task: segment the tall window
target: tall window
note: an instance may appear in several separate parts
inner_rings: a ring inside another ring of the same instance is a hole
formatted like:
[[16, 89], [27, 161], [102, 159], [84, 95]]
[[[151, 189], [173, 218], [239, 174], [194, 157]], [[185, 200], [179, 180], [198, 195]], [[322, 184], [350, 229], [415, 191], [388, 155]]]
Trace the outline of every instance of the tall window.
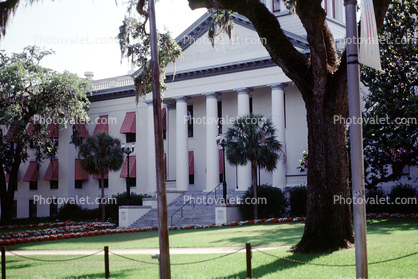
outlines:
[[84, 180], [75, 180], [75, 188], [78, 189], [82, 189], [83, 181]]
[[273, 12], [280, 12], [280, 0], [273, 0]]
[[[129, 188], [130, 187], [136, 187], [136, 177], [130, 177], [128, 181]], [[126, 179], [128, 179], [127, 177]]]
[[126, 142], [129, 143], [136, 142], [136, 133], [126, 133]]
[[15, 200], [13, 201], [12, 214], [12, 218], [17, 218], [17, 200]]
[[50, 189], [58, 189], [58, 180], [50, 180]]
[[37, 217], [37, 203], [33, 200], [29, 200], [29, 216], [30, 218]]
[[53, 199], [52, 202], [51, 204], [50, 202], [50, 217], [53, 217], [57, 215], [58, 213], [58, 206], [57, 199]]
[[[104, 179], [104, 187], [105, 189], [109, 187], [109, 180], [108, 179]], [[100, 190], [100, 182], [101, 184], [100, 180], [101, 181], [99, 178], [98, 182], [99, 188]]]
[[193, 137], [193, 105], [188, 105], [187, 108], [188, 120], [189, 118], [188, 127], [188, 137]]
[[249, 99], [249, 106], [250, 114], [253, 113], [253, 99], [251, 96]]
[[38, 181], [30, 181], [29, 184], [29, 189], [32, 190], [37, 190], [38, 188]]
[[335, 0], [325, 0], [325, 9], [327, 13], [327, 16], [332, 18], [336, 18], [336, 17]]

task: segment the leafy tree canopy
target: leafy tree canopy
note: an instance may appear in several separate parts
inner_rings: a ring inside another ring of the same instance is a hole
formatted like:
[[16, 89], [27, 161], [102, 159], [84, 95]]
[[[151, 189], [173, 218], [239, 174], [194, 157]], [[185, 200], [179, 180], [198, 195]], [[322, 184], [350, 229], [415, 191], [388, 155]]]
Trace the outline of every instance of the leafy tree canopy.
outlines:
[[366, 182], [369, 187], [374, 187], [380, 182], [397, 181], [401, 176], [405, 165], [413, 166], [418, 164], [418, 44], [416, 31], [418, 27], [417, 15], [418, 5], [416, 1], [402, 0], [396, 0], [391, 4], [386, 17], [382, 31], [379, 35], [382, 71], [378, 71], [364, 66], [361, 76], [361, 80], [371, 92], [366, 96], [366, 109], [363, 122], [366, 170]]
[[[17, 178], [20, 164], [28, 158], [28, 147], [35, 142], [37, 147], [35, 154], [38, 162], [45, 158], [54, 156], [55, 151], [53, 139], [50, 137], [48, 128], [49, 124], [56, 124], [55, 129], [65, 128], [67, 124], [81, 118], [87, 120], [87, 110], [90, 102], [87, 97], [87, 88], [91, 87], [90, 82], [68, 72], [60, 73], [41, 66], [40, 62], [46, 56], [53, 54], [52, 50], [46, 51], [34, 46], [24, 48], [23, 53], [14, 53], [9, 57], [4, 51], [0, 51], [0, 120], [1, 130], [0, 153], [2, 160], [0, 164], [0, 192], [2, 221], [11, 217], [13, 199], [17, 183]], [[9, 176], [9, 182], [7, 187], [5, 171]], [[28, 132], [29, 124], [32, 124], [32, 130]]]
[[[144, 0], [130, 0], [128, 3], [127, 13], [119, 29], [118, 39], [119, 39], [122, 56], [128, 58], [133, 65], [139, 67], [140, 71], [135, 78], [135, 86], [137, 101], [139, 97], [151, 92], [151, 86], [150, 41], [148, 31], [148, 2]], [[174, 62], [181, 54], [181, 48], [171, 36], [170, 32], [167, 31], [163, 33], [158, 32], [158, 41], [159, 63], [161, 67], [160, 76], [161, 90], [167, 89], [164, 82], [165, 76], [165, 69], [169, 62]]]

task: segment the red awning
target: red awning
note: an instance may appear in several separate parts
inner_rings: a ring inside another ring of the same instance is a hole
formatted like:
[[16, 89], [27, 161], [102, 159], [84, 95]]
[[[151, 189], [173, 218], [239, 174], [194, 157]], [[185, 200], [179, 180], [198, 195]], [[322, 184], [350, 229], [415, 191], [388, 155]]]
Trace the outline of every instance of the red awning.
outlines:
[[[93, 177], [93, 179], [101, 179], [100, 175], [98, 174], [94, 174]], [[108, 179], [108, 172], [107, 170], [104, 176], [104, 179]]]
[[15, 138], [18, 133], [18, 129], [15, 127], [10, 127], [7, 132], [6, 136], [5, 137], [5, 141], [8, 142], [14, 142], [16, 139]]
[[194, 153], [193, 151], [189, 151], [188, 155], [189, 169], [189, 175], [194, 174]]
[[37, 162], [35, 161], [31, 161], [25, 174], [23, 178], [23, 182], [34, 182], [38, 181], [38, 177]]
[[131, 133], [135, 133], [136, 131], [136, 113], [134, 112], [128, 112], [126, 114], [120, 130], [121, 135], [122, 134]]
[[89, 175], [86, 171], [81, 168], [81, 159], [75, 159], [75, 180], [87, 180], [89, 179]]
[[166, 121], [167, 123], [166, 116], [166, 108], [163, 108], [162, 111], [162, 129], [165, 130], [166, 130]]
[[[129, 159], [129, 177], [132, 178], [136, 177], [136, 156], [130, 156]], [[120, 176], [122, 178], [127, 178], [127, 165], [128, 161], [126, 157]]]
[[59, 132], [58, 128], [56, 124], [55, 124], [52, 123], [47, 126], [47, 137], [52, 138], [58, 138], [59, 136]]
[[103, 115], [105, 116], [99, 116], [99, 118], [96, 124], [96, 126], [94, 130], [93, 135], [94, 136], [101, 132], [106, 132], [104, 133], [108, 134], [108, 115]]
[[29, 123], [28, 127], [27, 127], [26, 131], [30, 136], [34, 136], [35, 134], [35, 125], [33, 123]]
[[59, 164], [57, 159], [53, 160], [51, 160], [49, 164], [45, 174], [43, 178], [44, 181], [57, 181], [59, 176], [58, 175], [59, 168]]
[[223, 173], [223, 150], [221, 149], [219, 149], [219, 172], [220, 174]]
[[85, 124], [75, 124], [75, 129], [78, 131], [80, 138], [85, 138], [89, 136], [87, 129]]

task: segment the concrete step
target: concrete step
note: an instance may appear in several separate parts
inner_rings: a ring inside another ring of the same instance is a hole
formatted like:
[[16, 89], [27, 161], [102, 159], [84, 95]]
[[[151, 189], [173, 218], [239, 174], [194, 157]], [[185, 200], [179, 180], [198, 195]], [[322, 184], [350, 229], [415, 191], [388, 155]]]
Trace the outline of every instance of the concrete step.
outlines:
[[[167, 207], [169, 226], [180, 226], [199, 225], [203, 225], [215, 223], [215, 206], [221, 202], [222, 195], [222, 191], [220, 190], [208, 194], [207, 192], [194, 190], [184, 192], [179, 196], [170, 202]], [[154, 208], [147, 213], [132, 224], [131, 227], [153, 227], [158, 225], [158, 212], [156, 208]], [[232, 190], [228, 190], [227, 193], [228, 198], [234, 198], [242, 196], [245, 193]], [[183, 206], [182, 210], [179, 209]]]

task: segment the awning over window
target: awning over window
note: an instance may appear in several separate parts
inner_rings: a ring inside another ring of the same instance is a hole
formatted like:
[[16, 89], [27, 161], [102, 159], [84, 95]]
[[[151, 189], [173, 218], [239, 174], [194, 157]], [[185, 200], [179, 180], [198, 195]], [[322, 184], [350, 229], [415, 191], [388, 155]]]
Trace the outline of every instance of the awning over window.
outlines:
[[5, 141], [8, 142], [14, 142], [16, 139], [15, 138], [18, 133], [18, 129], [15, 127], [10, 127], [7, 132], [6, 136], [5, 137]]
[[94, 136], [101, 132], [106, 132], [104, 133], [108, 134], [108, 115], [103, 115], [105, 116], [99, 116], [99, 118], [93, 133], [93, 137]]
[[167, 123], [166, 116], [166, 108], [163, 108], [162, 111], [162, 129], [165, 130], [166, 130], [166, 121]]
[[52, 138], [58, 138], [59, 136], [59, 130], [56, 124], [55, 124], [52, 123], [47, 126], [47, 137]]
[[[93, 179], [101, 179], [100, 175], [98, 174], [94, 174], [93, 177]], [[104, 179], [108, 179], [108, 172], [107, 170], [104, 176]]]
[[25, 174], [23, 178], [23, 182], [34, 182], [38, 181], [38, 176], [37, 165], [36, 161], [31, 161]]
[[194, 173], [194, 153], [193, 151], [189, 151], [188, 155], [189, 169], [189, 175], [195, 174]]
[[85, 138], [89, 136], [87, 129], [85, 124], [73, 124], [75, 125], [75, 129], [78, 131], [80, 139], [81, 138]]
[[136, 113], [134, 112], [128, 112], [126, 114], [120, 130], [121, 135], [122, 134], [131, 133], [135, 133], [136, 131]]
[[45, 174], [43, 178], [44, 181], [57, 181], [59, 176], [58, 175], [59, 166], [58, 161], [56, 158], [55, 160], [51, 160], [49, 164]]
[[[130, 156], [129, 159], [129, 177], [132, 178], [136, 177], [136, 156]], [[127, 165], [128, 161], [126, 157], [120, 176], [122, 178], [127, 178], [127, 169], [128, 171]]]
[[221, 149], [219, 149], [219, 172], [220, 174], [223, 173], [223, 150]]
[[29, 123], [29, 125], [27, 127], [26, 131], [30, 136], [34, 136], [35, 134], [35, 125], [33, 123]]
[[89, 175], [86, 171], [81, 168], [81, 159], [75, 159], [75, 180], [87, 180], [89, 179]]

